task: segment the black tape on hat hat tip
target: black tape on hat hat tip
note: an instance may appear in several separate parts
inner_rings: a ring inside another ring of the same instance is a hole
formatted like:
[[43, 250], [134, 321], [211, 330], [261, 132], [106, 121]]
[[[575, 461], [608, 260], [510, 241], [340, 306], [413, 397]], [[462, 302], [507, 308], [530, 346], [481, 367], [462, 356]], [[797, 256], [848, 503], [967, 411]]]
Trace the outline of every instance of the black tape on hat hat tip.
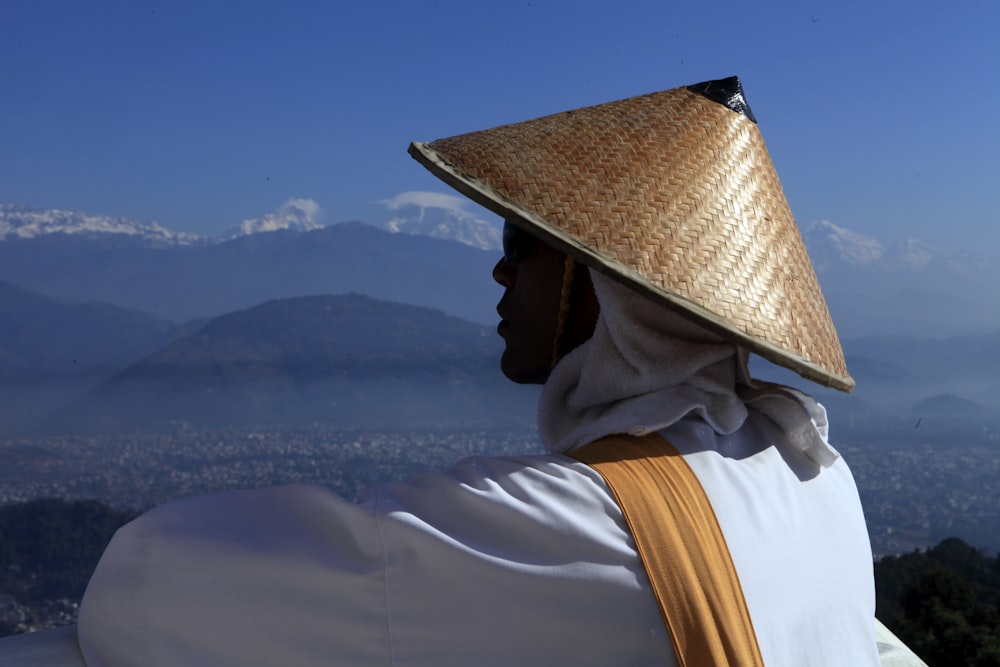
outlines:
[[758, 123], [745, 97], [741, 82], [737, 76], [733, 76], [724, 79], [708, 81], [688, 86], [688, 89], [721, 104], [734, 111], [743, 115], [753, 122]]

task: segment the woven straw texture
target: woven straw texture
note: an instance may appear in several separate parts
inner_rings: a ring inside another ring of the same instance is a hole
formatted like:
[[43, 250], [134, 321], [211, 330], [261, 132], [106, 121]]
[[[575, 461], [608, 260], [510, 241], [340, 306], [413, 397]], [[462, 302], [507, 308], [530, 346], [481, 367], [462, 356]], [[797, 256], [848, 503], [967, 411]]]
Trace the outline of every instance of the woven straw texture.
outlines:
[[849, 391], [855, 386], [847, 371], [842, 350], [809, 258], [756, 123], [686, 88], [679, 88], [412, 146], [411, 154], [453, 187], [516, 223], [521, 224], [585, 262], [663, 301], [762, 356], [823, 384]]

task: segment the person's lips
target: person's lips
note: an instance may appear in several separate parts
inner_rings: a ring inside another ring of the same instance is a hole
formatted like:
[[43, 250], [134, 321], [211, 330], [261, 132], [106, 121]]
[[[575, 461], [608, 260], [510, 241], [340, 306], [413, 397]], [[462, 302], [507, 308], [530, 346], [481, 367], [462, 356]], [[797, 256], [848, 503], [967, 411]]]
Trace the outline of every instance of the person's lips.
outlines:
[[505, 313], [500, 306], [503, 304], [498, 304], [496, 310], [498, 315], [501, 319], [497, 327], [497, 331], [499, 335], [504, 336], [506, 331], [510, 329], [510, 324], [506, 317]]

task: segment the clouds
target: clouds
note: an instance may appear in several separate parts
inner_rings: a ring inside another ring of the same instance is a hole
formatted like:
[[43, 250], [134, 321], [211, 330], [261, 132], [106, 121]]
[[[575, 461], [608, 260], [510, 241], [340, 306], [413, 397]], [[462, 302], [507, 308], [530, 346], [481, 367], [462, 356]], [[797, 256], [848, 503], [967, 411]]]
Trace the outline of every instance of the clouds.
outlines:
[[[404, 191], [392, 197], [372, 202], [385, 208], [388, 214], [381, 220], [366, 220], [367, 223], [394, 233], [415, 234], [456, 241], [481, 249], [496, 250], [501, 246], [501, 223], [498, 218], [484, 219], [468, 209], [474, 206], [460, 196], [427, 191]], [[323, 227], [321, 206], [314, 200], [307, 198], [293, 198], [284, 202], [276, 211], [257, 218], [244, 220], [240, 225], [227, 231], [223, 238], [229, 239], [252, 234], [282, 230], [309, 231]]]
[[497, 250], [501, 245], [501, 226], [498, 220], [485, 220], [466, 208], [470, 203], [465, 199], [456, 195], [425, 191], [406, 191], [387, 199], [375, 202], [386, 207], [390, 213], [390, 217], [377, 225], [390, 232], [423, 235], [441, 239], [452, 240], [485, 250]]
[[260, 218], [244, 220], [237, 228], [231, 229], [225, 236], [231, 238], [257, 233], [286, 229], [293, 229], [299, 231], [307, 231], [324, 227], [317, 219], [321, 210], [319, 204], [314, 200], [306, 198], [291, 198], [284, 202], [276, 212], [266, 214]]
[[423, 209], [430, 208], [443, 209], [457, 214], [468, 215], [466, 208], [467, 200], [456, 195], [425, 191], [406, 191], [398, 194], [391, 198], [375, 202], [386, 206], [391, 211], [395, 212], [409, 206], [415, 206]]
[[301, 215], [306, 217], [311, 221], [320, 213], [320, 206], [315, 200], [303, 198], [293, 198], [286, 201], [278, 210], [278, 216], [297, 215]]

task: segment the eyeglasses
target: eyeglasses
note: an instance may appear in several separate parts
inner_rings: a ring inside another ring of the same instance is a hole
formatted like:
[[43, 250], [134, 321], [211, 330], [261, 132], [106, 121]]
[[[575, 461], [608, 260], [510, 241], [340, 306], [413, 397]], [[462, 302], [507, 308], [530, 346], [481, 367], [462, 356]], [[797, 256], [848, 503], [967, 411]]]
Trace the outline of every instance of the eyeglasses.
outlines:
[[537, 238], [524, 230], [510, 223], [505, 221], [503, 229], [503, 252], [504, 260], [509, 262], [521, 259], [531, 252], [539, 242]]

